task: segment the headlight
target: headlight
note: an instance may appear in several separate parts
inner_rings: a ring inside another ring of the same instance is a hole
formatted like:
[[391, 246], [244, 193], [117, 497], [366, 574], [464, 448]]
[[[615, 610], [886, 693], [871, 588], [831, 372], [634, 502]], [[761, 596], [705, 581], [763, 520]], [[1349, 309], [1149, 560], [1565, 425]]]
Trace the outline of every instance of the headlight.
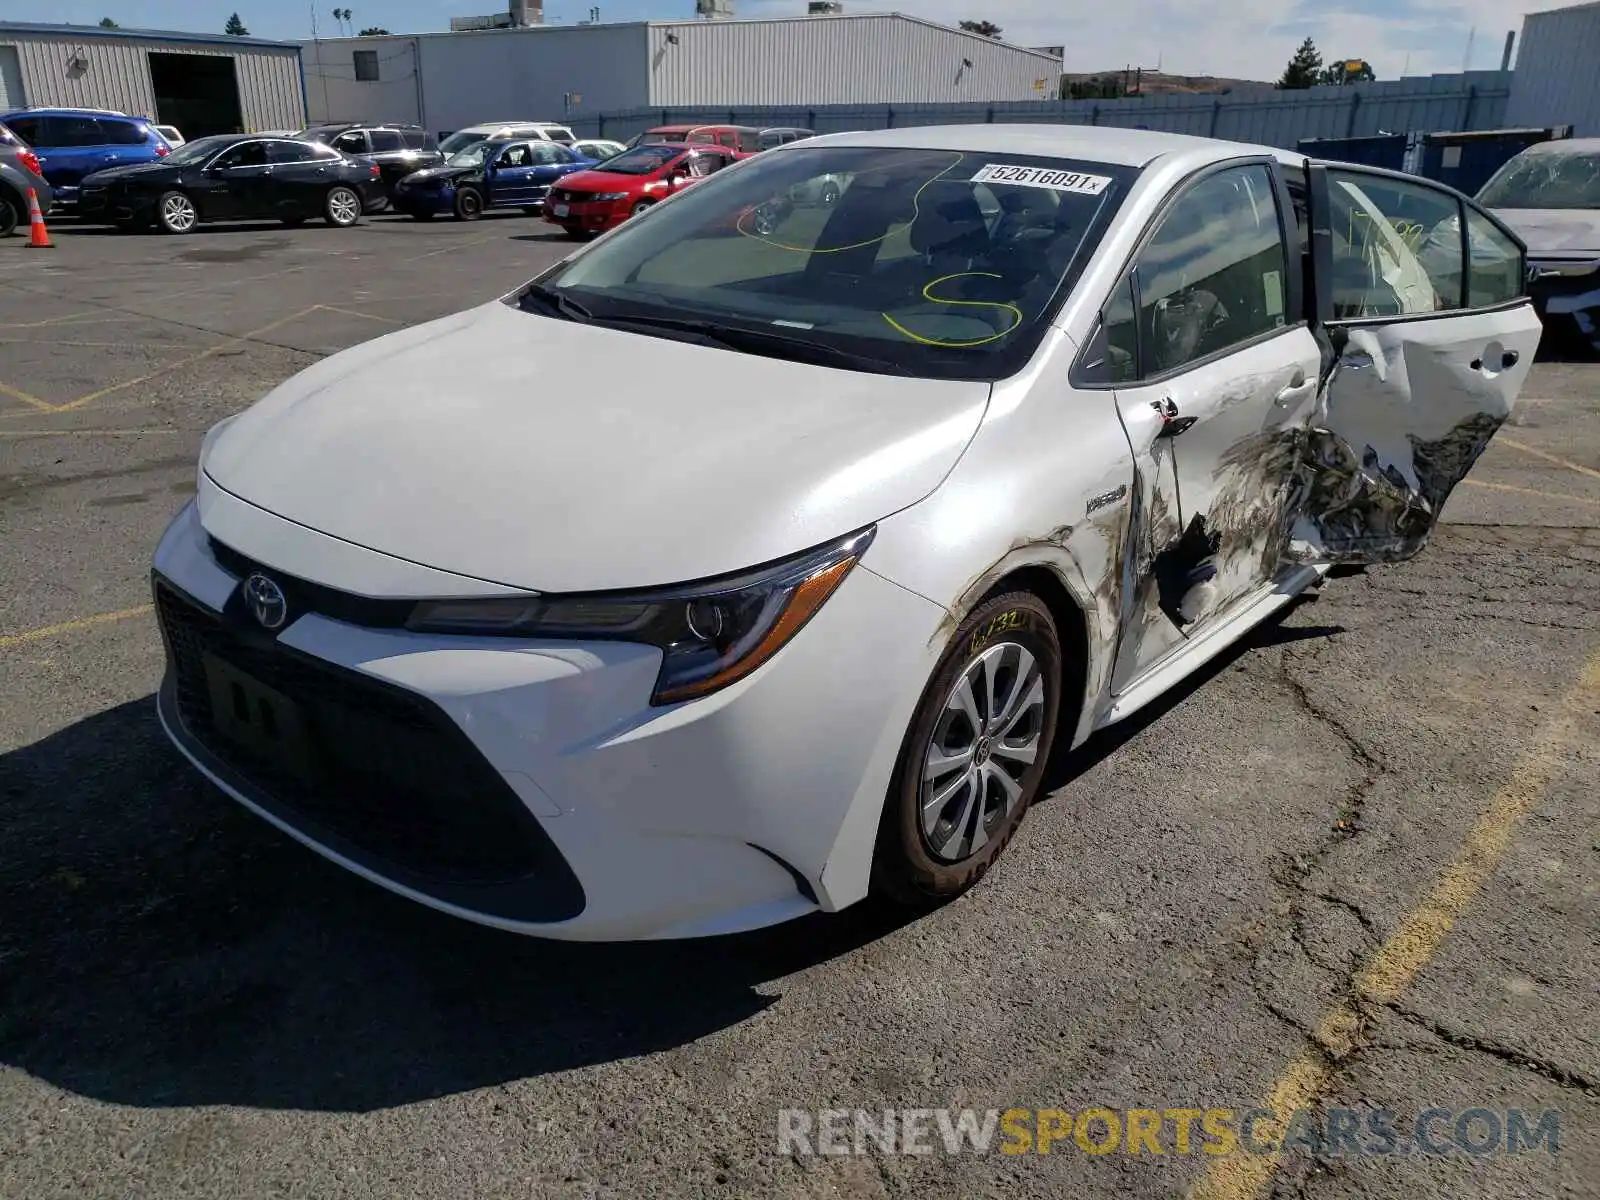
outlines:
[[629, 193], [625, 192], [613, 192], [609, 193], [594, 194], [587, 198], [596, 201], [614, 201], [625, 200], [629, 198]]
[[734, 576], [640, 593], [602, 593], [584, 596], [535, 596], [473, 600], [424, 601], [417, 604], [406, 624], [413, 631], [464, 635], [630, 641], [660, 646], [664, 657], [650, 703], [659, 706], [709, 695], [753, 672], [792, 638], [834, 592], [869, 545], [875, 530], [868, 529], [792, 558]]

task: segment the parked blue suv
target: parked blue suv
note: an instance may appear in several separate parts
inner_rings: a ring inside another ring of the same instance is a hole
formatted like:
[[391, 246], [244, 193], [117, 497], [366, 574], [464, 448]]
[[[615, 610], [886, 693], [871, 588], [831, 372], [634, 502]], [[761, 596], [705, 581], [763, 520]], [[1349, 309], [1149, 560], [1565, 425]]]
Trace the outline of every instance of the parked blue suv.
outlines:
[[34, 108], [0, 115], [0, 120], [35, 150], [44, 176], [53, 187], [56, 206], [70, 210], [76, 207], [80, 183], [87, 175], [112, 167], [153, 161], [170, 153], [170, 148], [148, 120], [110, 111], [64, 108]]

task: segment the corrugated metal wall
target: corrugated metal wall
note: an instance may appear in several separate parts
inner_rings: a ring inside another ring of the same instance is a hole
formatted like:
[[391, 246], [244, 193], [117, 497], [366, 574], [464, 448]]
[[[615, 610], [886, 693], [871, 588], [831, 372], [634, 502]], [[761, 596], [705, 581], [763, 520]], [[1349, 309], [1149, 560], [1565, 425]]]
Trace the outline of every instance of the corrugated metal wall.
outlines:
[[1490, 129], [1504, 125], [1508, 78], [1500, 72], [1474, 72], [1297, 92], [1271, 90], [1215, 95], [1130, 98], [1118, 100], [938, 105], [899, 105], [672, 106], [588, 115], [573, 121], [574, 127], [591, 136], [629, 137], [655, 124], [674, 122], [728, 122], [753, 125], [793, 125], [829, 132], [934, 124], [989, 123], [1060, 123], [1139, 127], [1287, 147], [1306, 137], [1341, 137], [1396, 132]]
[[692, 21], [674, 25], [652, 24], [649, 31], [649, 104], [656, 107], [806, 105], [893, 103], [898, 104], [1039, 99], [1056, 94], [1060, 62], [1001, 42], [898, 15], [804, 17], [782, 21]]
[[[233, 57], [245, 129], [297, 128], [304, 122], [299, 57], [293, 47], [240, 46], [237, 50], [212, 44], [123, 37], [33, 35], [0, 31], [0, 44], [16, 46], [26, 103], [33, 106], [77, 106], [110, 108], [141, 116], [157, 116], [148, 58], [148, 52]], [[80, 56], [88, 62], [84, 70], [71, 65]]]
[[1531, 14], [1525, 18], [1506, 118], [1508, 126], [1540, 127], [1572, 124], [1574, 137], [1600, 136], [1600, 85], [1595, 78], [1600, 67], [1600, 4], [1588, 4], [1576, 7]]
[[[334, 39], [303, 45], [308, 102], [313, 121], [413, 121], [439, 133], [489, 121], [566, 120], [570, 96], [573, 112], [640, 106], [648, 101], [645, 66], [646, 27], [642, 22], [595, 27], [559, 26], [407, 37]], [[355, 80], [354, 55], [358, 50], [377, 53], [379, 78], [376, 82]]]

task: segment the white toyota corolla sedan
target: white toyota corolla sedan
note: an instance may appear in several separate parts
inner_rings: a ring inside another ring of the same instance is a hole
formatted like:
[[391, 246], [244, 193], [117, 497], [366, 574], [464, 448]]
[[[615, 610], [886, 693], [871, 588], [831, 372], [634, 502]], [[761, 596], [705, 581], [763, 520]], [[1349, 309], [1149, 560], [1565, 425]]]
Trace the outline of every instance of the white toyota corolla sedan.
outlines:
[[[328, 357], [206, 435], [195, 497], [157, 548], [152, 581], [169, 662], [158, 710], [172, 741], [220, 788], [306, 845], [383, 886], [451, 913], [531, 935], [597, 939], [681, 937], [745, 930], [884, 893], [908, 904], [937, 904], [981, 879], [1026, 816], [1050, 756], [1151, 702], [1340, 564], [1403, 560], [1422, 549], [1447, 497], [1509, 414], [1539, 341], [1519, 240], [1465, 197], [1421, 179], [1249, 145], [1108, 128], [973, 125], [816, 137], [730, 166], [571, 255], [507, 297]], [[840, 188], [827, 207], [770, 204], [826, 177]]]

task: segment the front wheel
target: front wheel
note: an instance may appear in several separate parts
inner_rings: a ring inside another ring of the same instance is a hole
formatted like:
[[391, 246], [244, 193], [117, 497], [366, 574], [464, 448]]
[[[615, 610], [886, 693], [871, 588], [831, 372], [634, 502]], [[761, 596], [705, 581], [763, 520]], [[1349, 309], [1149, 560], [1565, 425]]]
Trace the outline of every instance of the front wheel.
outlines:
[[362, 215], [363, 207], [362, 201], [355, 191], [349, 187], [337, 186], [328, 191], [325, 203], [325, 217], [329, 224], [341, 228], [347, 228], [356, 224]]
[[654, 202], [649, 200], [641, 200], [632, 207], [630, 215], [636, 217], [641, 215], [653, 206]]
[[1054, 739], [1060, 704], [1062, 665], [1058, 635], [1048, 607], [1033, 593], [1014, 592], [986, 601], [961, 624], [927, 685], [905, 740], [880, 825], [873, 870], [875, 889], [902, 904], [927, 908], [961, 894], [981, 879], [1006, 847], [1039, 790]]
[[181, 235], [191, 233], [198, 222], [198, 212], [191, 198], [182, 192], [170, 191], [161, 196], [157, 204], [158, 223], [163, 231], [170, 234]]
[[482, 214], [484, 205], [483, 196], [475, 188], [468, 187], [458, 189], [455, 202], [455, 212], [458, 219], [465, 221], [477, 220]]
[[20, 222], [21, 216], [21, 211], [16, 201], [6, 194], [0, 192], [0, 237], [9, 237], [15, 230]]

